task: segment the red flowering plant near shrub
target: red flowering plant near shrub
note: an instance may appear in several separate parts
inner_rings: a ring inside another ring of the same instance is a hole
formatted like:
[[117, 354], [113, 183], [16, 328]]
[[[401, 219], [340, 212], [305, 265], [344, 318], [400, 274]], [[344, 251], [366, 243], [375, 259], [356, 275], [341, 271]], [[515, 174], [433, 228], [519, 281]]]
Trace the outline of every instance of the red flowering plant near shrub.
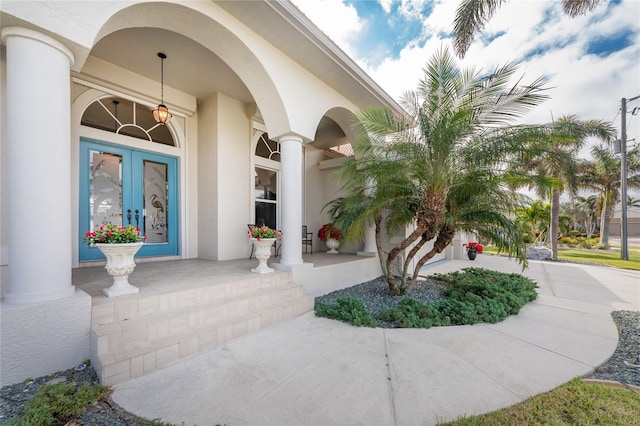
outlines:
[[467, 252], [474, 251], [478, 253], [479, 254], [483, 252], [483, 245], [477, 242], [469, 242], [462, 245], [466, 247]]
[[328, 239], [341, 240], [343, 236], [341, 230], [330, 223], [326, 223], [320, 228], [318, 232], [318, 236], [322, 242], [326, 242]]
[[252, 228], [253, 229], [248, 230], [248, 234], [250, 238], [254, 238], [258, 240], [265, 239], [279, 238], [282, 236], [282, 232], [274, 229], [272, 229], [265, 225], [261, 226], [257, 226]]
[[97, 243], [106, 244], [112, 244], [135, 243], [147, 238], [142, 236], [139, 228], [132, 225], [122, 226], [109, 223], [110, 224], [102, 225], [94, 231], [88, 231], [85, 233], [84, 240], [87, 244], [92, 245]]

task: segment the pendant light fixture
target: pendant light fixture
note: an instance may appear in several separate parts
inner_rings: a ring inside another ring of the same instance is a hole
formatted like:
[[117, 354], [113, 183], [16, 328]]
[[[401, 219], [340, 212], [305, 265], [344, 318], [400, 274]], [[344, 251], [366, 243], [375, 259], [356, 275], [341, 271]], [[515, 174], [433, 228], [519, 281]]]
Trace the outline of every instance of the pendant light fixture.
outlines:
[[161, 60], [161, 103], [153, 111], [153, 116], [156, 122], [160, 124], [165, 125], [169, 121], [172, 116], [168, 109], [164, 104], [163, 93], [164, 95], [164, 82], [163, 84], [164, 76], [164, 60], [167, 56], [163, 53], [159, 52], [158, 56]]

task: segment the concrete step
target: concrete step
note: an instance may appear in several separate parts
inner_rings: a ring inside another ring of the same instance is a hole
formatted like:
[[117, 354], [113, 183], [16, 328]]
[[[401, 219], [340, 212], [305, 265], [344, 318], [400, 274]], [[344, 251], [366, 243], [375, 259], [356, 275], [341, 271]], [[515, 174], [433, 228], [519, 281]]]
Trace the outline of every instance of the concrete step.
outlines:
[[96, 339], [96, 350], [98, 355], [117, 350], [128, 343], [168, 336], [179, 333], [185, 329], [197, 328], [204, 325], [213, 324], [254, 312], [258, 312], [263, 308], [278, 305], [284, 301], [295, 302], [303, 296], [302, 285], [288, 283], [277, 287], [263, 288], [237, 296], [220, 298], [210, 301], [182, 307], [178, 307], [172, 310], [155, 311], [148, 315], [106, 324], [93, 324], [92, 332]]
[[214, 348], [231, 340], [313, 310], [313, 300], [304, 295], [302, 285], [289, 282], [267, 285], [261, 280], [254, 280], [252, 288], [247, 287], [240, 291], [223, 292], [227, 296], [221, 296], [220, 288], [212, 292], [217, 296], [193, 300], [183, 306], [179, 303], [168, 307], [141, 313], [140, 309], [135, 315], [124, 315], [124, 319], [103, 323], [93, 322], [91, 337], [92, 362], [103, 384], [112, 385], [143, 375], [172, 364], [196, 353]]
[[205, 277], [183, 283], [176, 283], [176, 287], [169, 289], [163, 289], [145, 294], [141, 293], [134, 296], [127, 296], [123, 298], [94, 298], [92, 309], [92, 323], [103, 325], [150, 315], [154, 313], [168, 312], [179, 308], [213, 302], [223, 298], [239, 296], [259, 288], [270, 288], [291, 282], [291, 272], [278, 272], [272, 274], [244, 276], [236, 278], [229, 278], [223, 282], [213, 282]]

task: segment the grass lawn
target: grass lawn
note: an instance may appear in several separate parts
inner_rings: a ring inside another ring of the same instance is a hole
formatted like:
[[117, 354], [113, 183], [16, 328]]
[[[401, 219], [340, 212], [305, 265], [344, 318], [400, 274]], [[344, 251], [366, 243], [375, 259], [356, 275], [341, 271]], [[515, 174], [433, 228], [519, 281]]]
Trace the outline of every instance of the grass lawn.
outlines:
[[463, 418], [447, 423], [439, 424], [443, 426], [454, 426], [471, 425], [475, 426], [558, 425], [614, 425], [627, 426], [638, 425], [638, 413], [640, 413], [640, 395], [625, 389], [616, 389], [600, 384], [587, 384], [578, 379], [574, 379], [568, 383], [550, 392], [536, 396], [519, 404], [488, 414]]
[[620, 251], [608, 251], [596, 249], [587, 250], [587, 249], [560, 248], [558, 252], [559, 259], [568, 260], [597, 263], [606, 265], [622, 269], [640, 270], [640, 252], [634, 251], [629, 251], [629, 260], [624, 260], [620, 259]]
[[[640, 252], [632, 250], [629, 251], [629, 260], [621, 260], [619, 251], [609, 251], [597, 249], [560, 248], [559, 247], [558, 252], [559, 259], [563, 260], [581, 262], [596, 263], [623, 269], [636, 270], [640, 270]], [[497, 253], [496, 247], [485, 247], [484, 250], [489, 253]]]

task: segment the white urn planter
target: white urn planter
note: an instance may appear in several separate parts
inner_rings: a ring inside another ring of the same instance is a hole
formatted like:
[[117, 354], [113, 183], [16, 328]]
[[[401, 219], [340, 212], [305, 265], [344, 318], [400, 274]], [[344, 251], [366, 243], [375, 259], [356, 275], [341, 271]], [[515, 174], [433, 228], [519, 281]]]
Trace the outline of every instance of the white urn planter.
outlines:
[[144, 242], [138, 242], [134, 243], [124, 243], [118, 244], [96, 243], [95, 246], [107, 257], [107, 262], [105, 268], [108, 274], [113, 277], [113, 285], [107, 289], [103, 289], [103, 293], [108, 297], [114, 297], [138, 293], [139, 289], [129, 283], [128, 277], [133, 271], [136, 265], [134, 261], [134, 256], [142, 246]]
[[337, 250], [340, 245], [340, 243], [338, 240], [329, 238], [325, 243], [326, 245], [330, 250], [326, 252], [329, 254], [338, 254]]
[[267, 262], [271, 255], [271, 247], [277, 239], [275, 238], [251, 238], [252, 242], [254, 245], [254, 252], [256, 259], [258, 259], [259, 263], [257, 267], [251, 269], [251, 272], [262, 274], [273, 272], [274, 270], [267, 265]]

